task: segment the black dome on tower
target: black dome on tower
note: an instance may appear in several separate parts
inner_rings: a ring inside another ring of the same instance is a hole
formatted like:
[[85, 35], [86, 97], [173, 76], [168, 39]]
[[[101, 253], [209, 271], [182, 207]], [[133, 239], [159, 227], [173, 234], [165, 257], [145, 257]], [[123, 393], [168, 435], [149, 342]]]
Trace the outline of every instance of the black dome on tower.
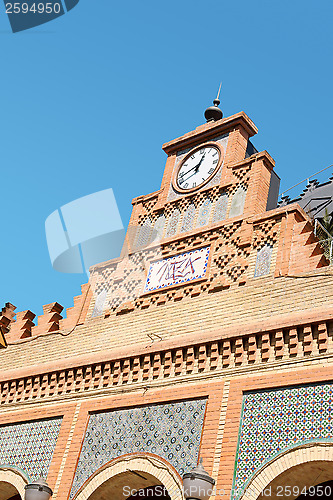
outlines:
[[223, 118], [223, 114], [222, 110], [218, 107], [220, 103], [219, 96], [221, 87], [221, 83], [220, 86], [217, 97], [213, 102], [214, 106], [211, 106], [206, 109], [204, 115], [206, 119], [207, 122], [211, 121], [215, 121], [219, 120]]

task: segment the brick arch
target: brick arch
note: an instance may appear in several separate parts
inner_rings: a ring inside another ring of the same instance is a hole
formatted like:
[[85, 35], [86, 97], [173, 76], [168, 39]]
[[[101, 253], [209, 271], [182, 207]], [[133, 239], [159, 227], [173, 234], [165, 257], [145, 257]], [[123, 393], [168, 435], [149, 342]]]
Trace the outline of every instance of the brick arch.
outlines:
[[157, 484], [164, 485], [170, 496], [171, 500], [184, 500], [182, 488], [182, 481], [180, 476], [176, 470], [166, 461], [160, 457], [149, 453], [139, 453], [135, 454], [124, 455], [110, 462], [98, 470], [90, 477], [73, 498], [73, 500], [87, 500], [91, 497], [94, 498], [93, 493], [104, 484], [117, 478], [132, 471], [140, 473], [146, 473], [150, 478], [154, 478]]
[[[270, 500], [275, 500], [275, 498], [285, 498], [285, 495], [276, 496], [278, 486], [283, 488], [297, 486], [301, 489], [305, 487], [315, 486], [333, 478], [333, 443], [311, 443], [286, 451], [278, 456], [259, 470], [248, 484], [244, 485], [244, 489], [238, 499], [250, 500], [263, 499], [267, 497], [268, 490], [262, 495], [262, 491], [270, 487], [273, 491], [269, 495]], [[292, 495], [288, 498], [295, 498], [299, 495]]]
[[[7, 491], [10, 496], [7, 497], [9, 498], [17, 493], [18, 493], [23, 500], [24, 496], [24, 488], [28, 481], [25, 475], [14, 469], [0, 465], [0, 492], [1, 490], [1, 485], [4, 492]], [[8, 486], [5, 485], [8, 484]]]

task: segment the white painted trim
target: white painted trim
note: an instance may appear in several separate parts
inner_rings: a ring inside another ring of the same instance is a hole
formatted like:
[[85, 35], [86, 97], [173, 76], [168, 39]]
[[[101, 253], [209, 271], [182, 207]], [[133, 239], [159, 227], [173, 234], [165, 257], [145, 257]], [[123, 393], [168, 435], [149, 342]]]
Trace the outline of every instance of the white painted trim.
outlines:
[[28, 485], [28, 480], [23, 474], [16, 470], [8, 467], [1, 467], [0, 465], [0, 482], [4, 482], [8, 483], [12, 485], [16, 488], [22, 499], [24, 499], [24, 488], [27, 483]]
[[124, 472], [128, 472], [128, 469], [137, 471], [146, 472], [153, 476], [165, 486], [172, 500], [184, 500], [182, 489], [182, 481], [177, 473], [163, 461], [158, 459], [158, 457], [149, 456], [145, 456], [141, 454], [129, 455], [112, 462], [109, 466], [94, 474], [79, 493], [73, 498], [76, 500], [87, 500], [96, 489], [105, 482], [118, 475]]
[[333, 462], [333, 443], [310, 443], [298, 447], [283, 453], [262, 468], [258, 472], [247, 486], [239, 500], [245, 499], [248, 500], [256, 500], [259, 496], [263, 489], [267, 488], [274, 479], [289, 469], [298, 465], [311, 462], [320, 461]]

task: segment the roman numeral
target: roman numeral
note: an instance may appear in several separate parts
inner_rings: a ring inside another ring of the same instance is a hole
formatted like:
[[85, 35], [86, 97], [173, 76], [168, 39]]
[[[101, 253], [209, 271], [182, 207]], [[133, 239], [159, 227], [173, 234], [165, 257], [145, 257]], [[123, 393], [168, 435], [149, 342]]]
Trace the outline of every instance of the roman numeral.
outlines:
[[210, 174], [212, 174], [213, 173], [215, 169], [213, 168], [212, 168], [207, 172]]
[[195, 155], [193, 155], [189, 158], [194, 159], [195, 157]]
[[187, 182], [184, 186], [185, 190], [187, 188], [189, 184]]
[[196, 187], [196, 182], [193, 182], [192, 184], [192, 188]]
[[218, 160], [214, 160], [213, 163], [213, 164], [217, 164], [218, 162]]
[[216, 150], [215, 153], [211, 156], [214, 156], [218, 154]]

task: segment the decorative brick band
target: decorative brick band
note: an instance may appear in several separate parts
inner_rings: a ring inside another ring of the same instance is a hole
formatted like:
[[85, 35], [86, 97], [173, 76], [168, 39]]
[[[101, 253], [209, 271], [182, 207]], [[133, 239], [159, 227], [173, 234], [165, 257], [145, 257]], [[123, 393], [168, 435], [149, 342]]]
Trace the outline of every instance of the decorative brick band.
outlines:
[[268, 331], [226, 339], [202, 342], [197, 344], [162, 350], [158, 349], [135, 356], [78, 366], [33, 376], [3, 381], [0, 385], [0, 404], [14, 404], [36, 400], [57, 398], [81, 393], [134, 384], [165, 380], [205, 373], [222, 372], [226, 369], [252, 366], [297, 359], [303, 359], [325, 353], [333, 353], [333, 321], [315, 322], [301, 326]]

